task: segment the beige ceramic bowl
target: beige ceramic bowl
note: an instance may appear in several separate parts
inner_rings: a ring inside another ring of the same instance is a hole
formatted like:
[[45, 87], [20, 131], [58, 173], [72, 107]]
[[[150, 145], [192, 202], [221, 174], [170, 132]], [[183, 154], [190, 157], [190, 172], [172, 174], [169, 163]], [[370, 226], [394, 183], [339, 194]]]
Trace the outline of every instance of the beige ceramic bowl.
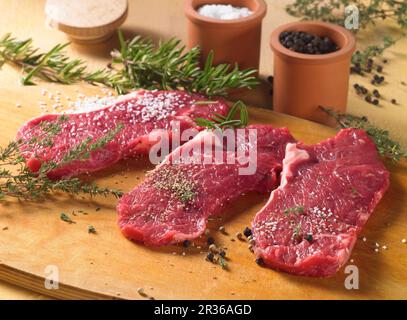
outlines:
[[128, 6], [127, 0], [47, 0], [45, 7], [45, 11], [47, 18], [47, 24], [51, 27], [66, 33], [72, 41], [82, 43], [94, 43], [101, 42], [111, 37], [114, 32], [127, 18]]

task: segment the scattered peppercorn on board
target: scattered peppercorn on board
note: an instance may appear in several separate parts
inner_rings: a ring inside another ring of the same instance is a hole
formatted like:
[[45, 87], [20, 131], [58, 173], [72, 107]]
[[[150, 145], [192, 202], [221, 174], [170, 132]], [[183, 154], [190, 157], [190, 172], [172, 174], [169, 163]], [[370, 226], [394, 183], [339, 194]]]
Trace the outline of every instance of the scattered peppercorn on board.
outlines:
[[[367, 224], [348, 263], [359, 267], [359, 290], [347, 290], [344, 283], [347, 276], [342, 268], [334, 278], [318, 279], [293, 276], [258, 266], [246, 240], [240, 240], [235, 236], [250, 224], [255, 214], [267, 200], [267, 195], [249, 194], [230, 206], [220, 217], [209, 223], [210, 235], [218, 246], [226, 247], [227, 269], [205, 260], [208, 249], [205, 235], [187, 248], [180, 246], [152, 248], [130, 242], [122, 236], [116, 222], [115, 198], [97, 198], [91, 199], [58, 194], [40, 202], [21, 202], [14, 200], [0, 203], [0, 279], [58, 298], [186, 299], [312, 299], [323, 298], [352, 299], [407, 298], [407, 244], [401, 241], [407, 237], [407, 210], [405, 203], [407, 188], [407, 162], [386, 165], [391, 172], [391, 186]], [[49, 92], [61, 92], [61, 99], [78, 96], [78, 92], [91, 96], [101, 93], [100, 88], [43, 84], [45, 85], [11, 89], [2, 89], [0, 96], [0, 144], [4, 145], [13, 138], [21, 124], [40, 113], [38, 101], [47, 99], [44, 95], [44, 88]], [[333, 129], [303, 120], [261, 109], [249, 107], [251, 123], [267, 123], [277, 126], [287, 126], [296, 138], [307, 143], [314, 143], [336, 134]], [[109, 169], [93, 174], [91, 179], [100, 185], [118, 188], [128, 191], [143, 180], [146, 171], [153, 168], [145, 157], [122, 162]], [[46, 289], [44, 283], [48, 279], [59, 279], [59, 289]], [[76, 223], [68, 223], [60, 218], [63, 212]]]

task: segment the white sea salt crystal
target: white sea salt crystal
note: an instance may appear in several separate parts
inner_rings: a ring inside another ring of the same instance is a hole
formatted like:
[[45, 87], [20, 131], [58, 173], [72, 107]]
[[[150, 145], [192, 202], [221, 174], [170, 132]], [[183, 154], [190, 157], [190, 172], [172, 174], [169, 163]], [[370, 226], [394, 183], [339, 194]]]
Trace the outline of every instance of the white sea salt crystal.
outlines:
[[231, 5], [212, 4], [210, 5], [204, 5], [198, 8], [198, 12], [200, 15], [216, 19], [225, 20], [238, 19], [246, 17], [254, 13], [246, 7], [234, 7]]
[[107, 97], [103, 98], [91, 97], [87, 97], [83, 96], [83, 98], [78, 98], [78, 100], [69, 102], [68, 105], [71, 109], [65, 110], [69, 113], [76, 113], [89, 112], [104, 108], [114, 103], [117, 98], [115, 97]]

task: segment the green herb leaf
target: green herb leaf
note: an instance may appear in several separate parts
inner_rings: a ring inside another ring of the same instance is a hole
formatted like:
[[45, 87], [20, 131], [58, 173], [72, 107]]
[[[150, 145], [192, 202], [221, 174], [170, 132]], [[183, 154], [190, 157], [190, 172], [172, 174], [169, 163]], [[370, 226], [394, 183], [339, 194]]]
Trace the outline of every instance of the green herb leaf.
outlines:
[[70, 224], [72, 224], [77, 223], [73, 221], [67, 214], [63, 213], [61, 213], [60, 218], [61, 220]]
[[[237, 101], [231, 108], [226, 116], [221, 115], [217, 114], [212, 115], [212, 120], [201, 118], [194, 118], [195, 121], [198, 126], [206, 127], [212, 129], [216, 129], [220, 130], [224, 128], [243, 128], [248, 125], [249, 117], [247, 108], [245, 104], [241, 101]], [[238, 119], [234, 119], [238, 111], [240, 118]]]
[[300, 205], [299, 206], [295, 206], [290, 208], [285, 209], [284, 211], [284, 215], [288, 216], [291, 212], [292, 213], [296, 215], [303, 213], [304, 213], [304, 207]]
[[294, 227], [293, 234], [293, 238], [297, 238], [300, 234], [302, 225], [301, 226], [301, 221], [300, 224], [299, 222], [295, 228]]
[[226, 259], [220, 256], [219, 257], [219, 264], [222, 268], [222, 269], [226, 270], [228, 267], [228, 265]]

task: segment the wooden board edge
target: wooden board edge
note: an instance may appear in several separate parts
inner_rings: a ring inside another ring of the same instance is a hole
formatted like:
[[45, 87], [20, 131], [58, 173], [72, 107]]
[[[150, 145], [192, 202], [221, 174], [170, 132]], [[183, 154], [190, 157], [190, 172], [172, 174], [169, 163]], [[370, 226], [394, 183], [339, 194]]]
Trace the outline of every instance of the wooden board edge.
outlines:
[[46, 289], [44, 285], [45, 278], [31, 273], [16, 269], [1, 263], [0, 266], [0, 279], [6, 282], [35, 292], [41, 294], [54, 298], [65, 300], [121, 300], [122, 298], [96, 292], [72, 286], [59, 282], [59, 288], [52, 290]]

